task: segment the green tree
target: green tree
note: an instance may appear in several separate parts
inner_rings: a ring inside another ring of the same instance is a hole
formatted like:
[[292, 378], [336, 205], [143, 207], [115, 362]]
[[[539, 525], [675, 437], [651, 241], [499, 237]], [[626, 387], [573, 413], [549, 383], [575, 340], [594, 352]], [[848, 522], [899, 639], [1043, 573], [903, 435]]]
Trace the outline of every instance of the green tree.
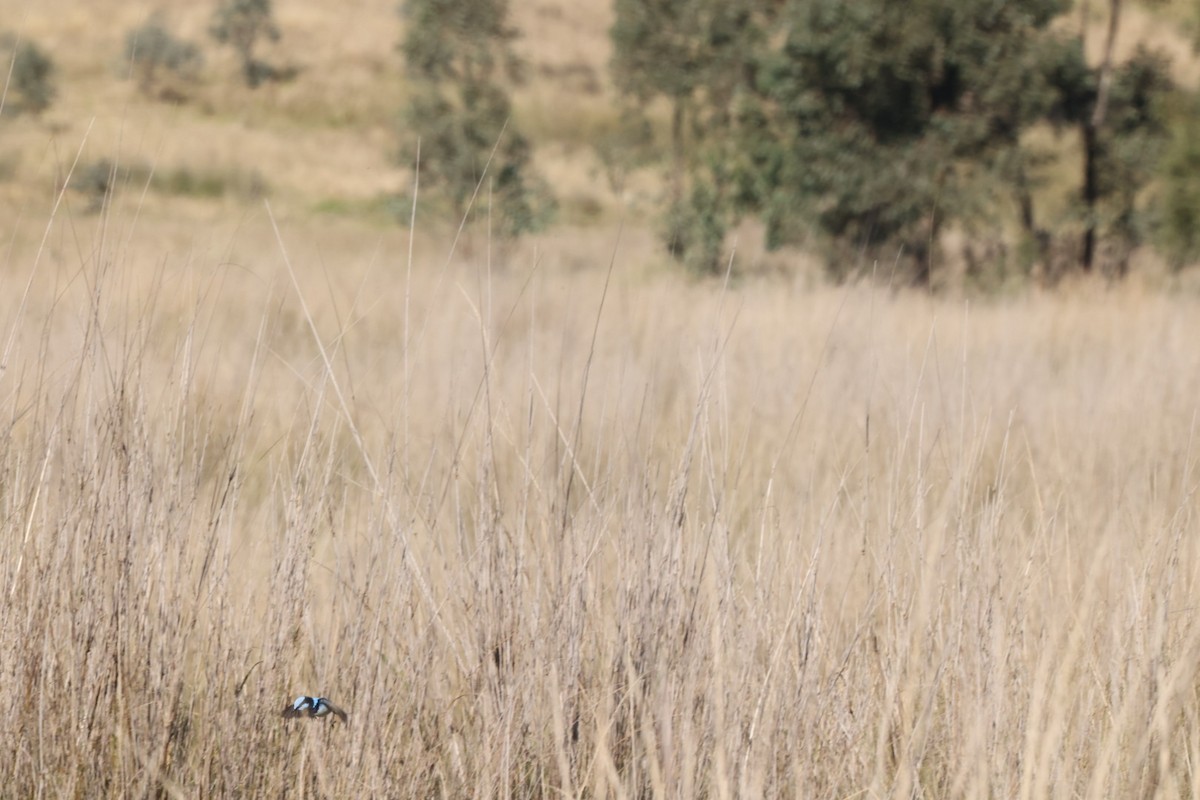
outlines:
[[126, 36], [125, 56], [142, 94], [176, 97], [181, 96], [180, 85], [193, 83], [204, 63], [203, 54], [195, 43], [179, 39], [168, 30], [160, 14], [155, 13], [141, 26], [128, 32]]
[[[1110, 237], [1120, 247], [1120, 255], [1115, 267], [1121, 275], [1127, 270], [1129, 251], [1146, 238], [1146, 226], [1138, 206], [1138, 197], [1155, 176], [1169, 141], [1169, 130], [1166, 111], [1175, 89], [1166, 57], [1140, 47], [1132, 58], [1114, 71], [1105, 122], [1094, 141], [1095, 201], [1088, 219], [1096, 221], [1088, 230]], [[1089, 270], [1093, 265], [1085, 238], [1083, 267]]]
[[[419, 148], [421, 181], [444, 198], [453, 214], [462, 219], [472, 207], [481, 208], [491, 199], [490, 214], [500, 233], [514, 236], [542, 224], [553, 205], [548, 192], [532, 174], [530, 144], [511, 123], [512, 107], [504, 81], [518, 78], [519, 66], [510, 45], [517, 32], [508, 25], [506, 0], [408, 0], [399, 7], [407, 27], [401, 45], [411, 87], [411, 98], [402, 116], [401, 161], [413, 165]], [[486, 170], [490, 179], [482, 184]]]
[[675, 192], [681, 195], [688, 151], [689, 136], [706, 117], [727, 115], [735, 89], [744, 82], [751, 52], [760, 40], [760, 29], [755, 23], [754, 4], [749, 0], [617, 0], [611, 37], [614, 45], [611, 70], [618, 89], [645, 102], [661, 96], [671, 104], [671, 125], [672, 182]]
[[280, 32], [274, 20], [271, 0], [222, 0], [215, 10], [210, 23], [209, 33], [216, 42], [232, 47], [241, 61], [243, 77], [247, 86], [253, 88], [276, 76], [276, 69], [256, 57], [255, 50], [260, 40], [265, 38], [271, 41], [279, 41]]
[[1170, 140], [1161, 163], [1160, 176], [1163, 184], [1160, 211], [1160, 231], [1161, 241], [1175, 267], [1200, 259], [1200, 102], [1193, 96], [1177, 113], [1170, 126]]
[[[1168, 144], [1167, 101], [1175, 90], [1165, 57], [1140, 47], [1125, 64], [1112, 64], [1108, 55], [1094, 68], [1085, 62], [1082, 37], [1061, 40], [1058, 57], [1047, 74], [1055, 97], [1048, 116], [1056, 125], [1078, 131], [1081, 150], [1081, 172], [1079, 202], [1075, 216], [1082, 220], [1083, 231], [1078, 252], [1080, 267], [1087, 272], [1093, 268], [1100, 239], [1108, 236], [1124, 254], [1144, 238], [1144, 227], [1138, 218], [1137, 198], [1158, 171], [1158, 163]], [[1123, 254], [1115, 265], [1118, 272], [1124, 272], [1127, 261]], [[1109, 46], [1115, 35], [1110, 27]]]
[[8, 94], [7, 103], [11, 103], [15, 96], [17, 109], [35, 114], [39, 114], [49, 107], [56, 94], [54, 79], [55, 67], [50, 57], [35, 43], [7, 34], [0, 38], [0, 52], [8, 57], [4, 59], [9, 65], [7, 86]]
[[781, 45], [764, 51], [757, 80], [760, 124], [743, 127], [746, 152], [752, 154], [748, 201], [764, 215], [770, 246], [804, 240], [814, 228], [827, 246], [832, 271], [841, 277], [853, 269], [855, 257], [906, 265], [914, 281], [926, 281], [939, 233], [947, 221], [961, 218], [977, 207], [973, 196], [976, 173], [989, 163], [1007, 162], [1020, 175], [1019, 143], [1022, 132], [1044, 113], [1052, 95], [1041, 75], [1050, 21], [1065, 8], [1062, 0], [1019, 0], [1002, 4], [986, 0], [915, 0], [904, 4], [881, 0], [800, 0], [790, 5], [782, 21]]
[[670, 252], [698, 272], [712, 272], [721, 268], [721, 246], [725, 233], [736, 214], [726, 161], [735, 155], [728, 149], [737, 118], [738, 94], [753, 82], [754, 53], [765, 40], [766, 21], [774, 15], [774, 3], [751, 0], [617, 0], [611, 36], [614, 48], [610, 71], [618, 88], [645, 107], [658, 98], [667, 101], [670, 110], [668, 206], [664, 236]]

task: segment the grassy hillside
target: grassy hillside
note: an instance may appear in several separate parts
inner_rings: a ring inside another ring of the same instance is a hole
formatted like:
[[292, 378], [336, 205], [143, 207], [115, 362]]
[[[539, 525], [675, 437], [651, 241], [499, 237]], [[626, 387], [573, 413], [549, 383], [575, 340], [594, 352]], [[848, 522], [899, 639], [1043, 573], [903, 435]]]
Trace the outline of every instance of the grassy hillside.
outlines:
[[[546, 53], [520, 100], [524, 119], [563, 132], [539, 157], [599, 199], [599, 222], [561, 227], [508, 248], [421, 222], [411, 239], [378, 199], [408, 184], [385, 155], [402, 86], [394, 84], [392, 3], [278, 9], [287, 45], [321, 63], [344, 58], [356, 94], [307, 64], [295, 82], [252, 93], [209, 78], [178, 110], [143, 100], [110, 67], [125, 27], [143, 19], [131, 6], [50, 1], [5, 12], [57, 55], [63, 96], [42, 119], [0, 117], [4, 249], [0, 277], [0, 702], [7, 710], [0, 781], [13, 796], [328, 797], [1175, 797], [1200, 795], [1200, 624], [1191, 609], [1200, 573], [1196, 512], [1200, 321], [1189, 293], [1082, 284], [979, 303], [864, 286], [813, 286], [809, 271], [702, 283], [654, 266], [655, 241], [642, 213], [617, 226], [620, 204], [587, 167], [586, 123], [549, 110], [592, 106], [576, 83], [605, 62], [602, 11], [538, 2], [520, 7], [526, 52]], [[131, 171], [105, 213], [88, 212], [82, 194], [56, 192], [79, 151], [81, 163], [107, 156], [154, 173]], [[349, 722], [280, 719], [282, 707], [300, 693], [322, 693], [349, 711]], [[226, 193], [182, 191], [187, 175], [227, 179]], [[205, 15], [178, 11], [179, 32], [199, 37]]]
[[[134, 3], [6, 0], [0, 3], [3, 26], [39, 44], [56, 61], [58, 97], [42, 117], [0, 111], [0, 207], [15, 215], [48, 208], [72, 168], [79, 187], [119, 164], [117, 188], [136, 197], [147, 188], [153, 200], [142, 213], [174, 223], [205, 221], [257, 206], [266, 195], [279, 213], [323, 220], [340, 217], [376, 232], [397, 225], [396, 197], [408, 193], [411, 176], [394, 158], [406, 134], [397, 121], [406, 96], [397, 44], [403, 24], [391, 0], [357, 0], [351, 3], [276, 3], [281, 41], [265, 44], [259, 55], [274, 65], [294, 72], [293, 79], [251, 90], [241, 87], [236, 60], [207, 36], [211, 4], [161, 7]], [[558, 229], [548, 236], [574, 235], [579, 226], [613, 227], [620, 220], [652, 231], [661, 208], [661, 181], [653, 169], [639, 171], [617, 188], [609, 182], [594, 146], [614, 125], [617, 103], [608, 79], [610, 4], [538, 0], [512, 6], [517, 51], [526, 63], [525, 80], [515, 91], [515, 122], [536, 143], [535, 162], [559, 201]], [[155, 14], [176, 36], [201, 44], [207, 59], [198, 83], [185, 87], [183, 102], [164, 102], [139, 92], [125, 57], [126, 35]], [[1200, 70], [1191, 47], [1187, 4], [1157, 5], [1152, 11], [1129, 5], [1116, 50], [1125, 57], [1142, 41], [1164, 48], [1175, 58], [1177, 79], [1191, 86]], [[1042, 171], [1039, 205], [1052, 213], [1079, 189], [1076, 147], [1069, 136], [1041, 148], [1060, 157]], [[740, 268], [753, 273], [768, 264], [791, 272], [807, 266], [799, 253], [785, 253], [764, 260], [753, 225], [739, 235]], [[1088, 47], [1097, 58], [1105, 21], [1101, 3], [1090, 4]], [[73, 190], [64, 197], [67, 207], [84, 216], [100, 204], [96, 196]], [[641, 264], [662, 264], [663, 255], [654, 247], [633, 257]], [[1076, 27], [1081, 17], [1073, 11], [1061, 24]]]
[[[82, 142], [84, 162], [107, 158], [167, 171], [182, 171], [235, 184], [246, 175], [256, 176], [280, 206], [306, 211], [340, 211], [381, 224], [395, 221], [384, 209], [386, 196], [408, 189], [407, 172], [394, 164], [403, 91], [401, 60], [395, 48], [401, 34], [401, 21], [391, 0], [369, 0], [344, 4], [276, 4], [282, 39], [263, 48], [262, 57], [278, 66], [297, 68], [296, 79], [252, 91], [240, 86], [234, 57], [218, 49], [206, 34], [211, 4], [167, 8], [160, 18], [176, 35], [203, 45], [207, 59], [202, 77], [181, 106], [142, 97], [123, 60], [126, 34], [147, 20], [153, 7], [107, 0], [85, 5], [63, 0], [32, 4], [18, 0], [0, 5], [0, 14], [10, 28], [38, 43], [56, 61], [59, 96], [42, 119], [8, 115], [0, 142], [8, 167], [0, 189], [12, 204], [22, 204], [36, 187], [45, 197]], [[517, 47], [529, 65], [527, 83], [518, 90], [519, 123], [543, 143], [538, 162], [570, 212], [575, 199], [587, 206], [615, 204], [588, 144], [589, 130], [611, 115], [606, 90], [608, 8], [601, 5], [574, 9], [555, 3], [530, 3], [513, 10], [522, 34]]]
[[[403, 25], [392, 0], [356, 0], [350, 3], [275, 3], [281, 41], [264, 45], [260, 55], [276, 66], [295, 69], [295, 79], [250, 91], [240, 85], [236, 60], [206, 35], [212, 3], [167, 7], [103, 0], [83, 5], [72, 0], [4, 0], [0, 5], [4, 28], [38, 43], [56, 61], [58, 98], [42, 118], [0, 113], [0, 202], [17, 209], [50, 196], [79, 151], [84, 167], [105, 158], [157, 173], [155, 206], [181, 201], [172, 218], [190, 213], [192, 199], [254, 205], [264, 190], [281, 210], [346, 216], [378, 226], [395, 222], [388, 198], [409, 188], [407, 170], [393, 159], [404, 133], [397, 123], [405, 89], [397, 46]], [[657, 212], [658, 185], [653, 173], [639, 174], [618, 196], [605, 177], [593, 146], [617, 113], [607, 73], [612, 10], [609, 4], [539, 0], [512, 5], [517, 51], [526, 63], [525, 82], [515, 90], [517, 123], [535, 142], [537, 165], [560, 200], [564, 223], [610, 224], [626, 210], [639, 220]], [[125, 58], [126, 35], [156, 13], [170, 31], [202, 46], [207, 60], [198, 84], [188, 87], [184, 103], [165, 103], [139, 94]], [[1178, 79], [1190, 85], [1200, 72], [1188, 38], [1185, 9], [1159, 5], [1153, 13], [1130, 5], [1117, 47], [1119, 58], [1144, 41], [1166, 49], [1175, 58]], [[1091, 4], [1089, 46], [1098, 53], [1104, 22], [1101, 4]], [[1076, 27], [1079, 18], [1074, 13], [1062, 23]]]

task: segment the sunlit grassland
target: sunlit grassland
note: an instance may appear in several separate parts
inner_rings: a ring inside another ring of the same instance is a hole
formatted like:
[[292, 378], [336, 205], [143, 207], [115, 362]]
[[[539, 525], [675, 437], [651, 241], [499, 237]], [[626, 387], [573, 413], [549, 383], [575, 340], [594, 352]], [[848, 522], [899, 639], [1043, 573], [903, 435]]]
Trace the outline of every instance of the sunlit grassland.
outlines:
[[[645, 797], [1194, 797], [1200, 795], [1196, 509], [1200, 318], [1194, 292], [1159, 289], [1154, 276], [1113, 288], [1085, 283], [972, 300], [856, 285], [826, 288], [808, 272], [769, 275], [748, 243], [738, 245], [733, 279], [695, 281], [663, 263], [649, 210], [625, 211], [586, 152], [590, 134], [610, 121], [609, 96], [567, 90], [549, 77], [604, 70], [608, 12], [564, 2], [513, 4], [531, 77], [516, 93], [516, 116], [539, 140], [539, 166], [566, 205], [601, 208], [590, 228], [557, 227], [517, 245], [490, 242], [481, 219], [459, 240], [418, 208], [416, 240], [380, 210], [381, 196], [407, 191], [407, 170], [392, 160], [398, 102], [395, 3], [277, 5], [285, 43], [309, 59], [295, 82], [255, 94], [222, 81], [236, 66], [216, 56], [191, 102], [174, 109], [141, 100], [112, 64], [125, 29], [145, 19], [136, 6], [49, 1], [17, 9], [62, 66], [62, 96], [42, 120], [4, 118], [0, 268], [0, 704], [4, 796]], [[107, 156], [133, 171], [101, 214], [88, 214], [73, 190], [51, 211], [80, 145], [82, 165]], [[298, 693], [323, 693], [350, 711], [350, 724], [278, 718]], [[207, 15], [196, 6], [169, 18], [183, 36], [202, 37]], [[263, 176], [269, 208], [254, 192], [196, 190]], [[94, 40], [96, 13], [112, 21]]]
[[[1, 777], [14, 796], [814, 796], [1041, 797], [1194, 796], [1200, 743], [1197, 695], [1195, 411], [1200, 379], [1195, 300], [1084, 285], [1055, 294], [981, 303], [865, 288], [799, 289], [777, 279], [697, 282], [628, 266], [637, 235], [612, 232], [515, 248], [490, 248], [482, 238], [449, 256], [454, 232], [422, 231], [411, 249], [402, 230], [375, 238], [253, 210], [237, 221], [178, 231], [145, 210], [117, 206], [108, 217], [61, 217], [23, 230], [3, 263], [0, 485], [2, 627], [0, 702], [8, 709]], [[284, 722], [278, 711], [299, 692], [326, 694], [350, 710], [350, 725]]]

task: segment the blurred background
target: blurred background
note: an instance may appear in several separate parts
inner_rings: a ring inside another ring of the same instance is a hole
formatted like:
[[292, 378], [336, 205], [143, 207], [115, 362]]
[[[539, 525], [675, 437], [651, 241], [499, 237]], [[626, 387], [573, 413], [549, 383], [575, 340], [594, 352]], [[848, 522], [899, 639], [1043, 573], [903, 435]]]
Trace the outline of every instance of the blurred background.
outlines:
[[466, 239], [518, 242], [534, 235], [570, 254], [586, 230], [613, 230], [620, 220], [644, 234], [639, 264], [705, 275], [733, 270], [843, 279], [871, 272], [919, 285], [995, 289], [1077, 273], [1181, 275], [1200, 253], [1200, 141], [1196, 100], [1200, 9], [1193, 0], [1099, 0], [782, 2], [778, 0], [457, 0], [356, 0], [344, 3], [214, 0], [187, 4], [8, 0], [0, 5], [0, 57], [9, 67], [0, 124], [0, 201], [9, 220], [61, 200], [81, 216], [132, 197], [149, 223], [190, 226], [269, 199], [277, 214], [383, 233], [410, 225], [417, 168], [419, 225], [465, 226]]

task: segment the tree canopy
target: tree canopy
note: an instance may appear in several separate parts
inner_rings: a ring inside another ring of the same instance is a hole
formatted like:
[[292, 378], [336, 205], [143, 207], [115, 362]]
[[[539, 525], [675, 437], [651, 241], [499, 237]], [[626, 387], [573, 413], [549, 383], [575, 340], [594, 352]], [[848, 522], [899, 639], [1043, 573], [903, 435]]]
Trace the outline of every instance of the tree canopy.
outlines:
[[[1050, 232], [1034, 201], [1039, 153], [1029, 149], [1029, 133], [1039, 126], [1081, 138], [1080, 187], [1073, 218], [1061, 222], [1055, 236], [1080, 235], [1079, 256], [1087, 269], [1096, 234], [1132, 243], [1145, 233], [1133, 209], [1167, 139], [1163, 100], [1174, 90], [1163, 59], [1144, 50], [1122, 64], [1088, 64], [1083, 55], [1083, 35], [1067, 25], [1068, 0], [734, 0], [617, 0], [612, 71], [615, 85], [640, 102], [663, 97], [673, 106], [665, 238], [673, 254], [713, 268], [726, 230], [740, 215], [753, 214], [764, 220], [769, 247], [798, 243], [823, 249], [836, 276], [876, 262], [902, 265], [915, 281], [927, 281], [943, 231], [952, 224], [1001, 226], [1005, 214], [1043, 257]], [[1110, 34], [1118, 28], [1120, 2], [1111, 3]]]
[[511, 103], [504, 81], [517, 78], [520, 66], [510, 47], [516, 31], [508, 25], [506, 0], [408, 0], [399, 7], [407, 28], [400, 46], [410, 80], [412, 94], [402, 116], [400, 159], [413, 165], [418, 157], [421, 182], [434, 190], [458, 219], [491, 201], [490, 212], [498, 233], [514, 235], [536, 227], [548, 212], [552, 201], [532, 173], [529, 142], [513, 125]]
[[1019, 142], [1022, 131], [1047, 111], [1052, 97], [1041, 66], [1053, 49], [1045, 29], [1063, 5], [1057, 0], [1025, 0], [1003, 3], [986, 0], [918, 0], [914, 2], [812, 0], [792, 4], [784, 17], [783, 45], [764, 54], [755, 89], [769, 123], [744, 132], [766, 166], [756, 201], [767, 221], [769, 242], [777, 245], [801, 238], [811, 224], [832, 247], [836, 271], [849, 270], [852, 252], [908, 262], [919, 276], [927, 268], [930, 247], [943, 223], [967, 211], [972, 166]]

